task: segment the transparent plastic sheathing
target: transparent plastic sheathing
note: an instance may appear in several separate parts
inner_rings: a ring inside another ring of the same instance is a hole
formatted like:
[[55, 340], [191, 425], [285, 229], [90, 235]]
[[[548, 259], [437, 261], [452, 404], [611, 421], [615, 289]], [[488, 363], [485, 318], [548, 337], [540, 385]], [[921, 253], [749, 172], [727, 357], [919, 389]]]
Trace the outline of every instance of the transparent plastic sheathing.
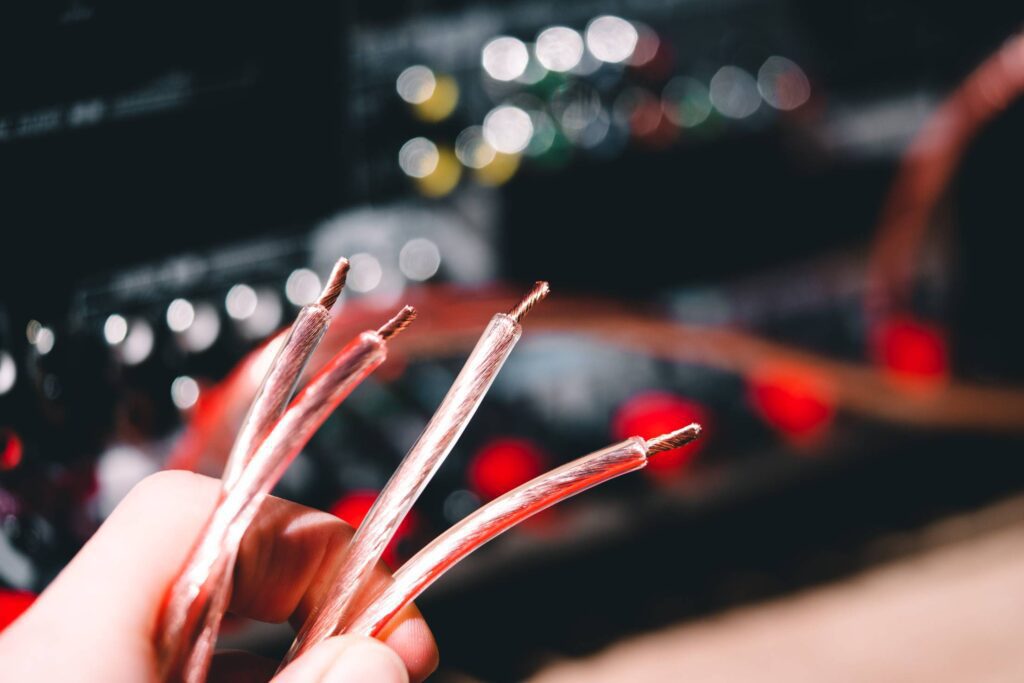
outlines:
[[[386, 344], [380, 333], [368, 331], [361, 334], [336, 355], [296, 398], [268, 435], [230, 489], [224, 489], [217, 506], [181, 573], [169, 592], [157, 629], [156, 640], [161, 675], [165, 679], [201, 680], [209, 661], [197, 662], [188, 654], [194, 647], [210, 649], [217, 633], [205, 633], [206, 612], [224, 600], [219, 579], [226, 570], [225, 563], [233, 559], [242, 537], [262, 503], [292, 461], [327, 417], [352, 390], [386, 359]], [[204, 671], [187, 670], [189, 661]]]
[[439, 408], [378, 497], [352, 539], [349, 550], [332, 583], [332, 591], [304, 624], [284, 661], [283, 666], [309, 648], [341, 630], [354, 603], [365, 589], [372, 570], [400, 524], [464, 430], [521, 335], [521, 327], [512, 314], [497, 314], [490, 322]]
[[372, 636], [377, 635], [402, 608], [415, 599], [450, 568], [483, 545], [533, 515], [578, 493], [626, 473], [643, 468], [647, 462], [645, 441], [637, 436], [578, 459], [540, 476], [486, 504], [450, 528], [404, 564], [394, 576], [392, 583], [383, 589], [344, 632]]

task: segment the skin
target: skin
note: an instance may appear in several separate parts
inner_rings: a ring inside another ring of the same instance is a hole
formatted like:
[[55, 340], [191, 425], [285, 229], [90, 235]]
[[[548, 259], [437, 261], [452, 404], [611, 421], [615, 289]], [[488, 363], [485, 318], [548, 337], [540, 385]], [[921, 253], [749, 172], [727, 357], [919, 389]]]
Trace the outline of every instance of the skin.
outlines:
[[[0, 656], [4, 680], [115, 682], [157, 681], [153, 635], [161, 601], [216, 503], [220, 481], [183, 471], [167, 471], [149, 477], [134, 488], [92, 538], [26, 613], [0, 635]], [[242, 541], [236, 566], [230, 612], [257, 620], [301, 624], [328, 589], [331, 576], [353, 532], [350, 526], [329, 514], [273, 497], [267, 499]], [[276, 683], [303, 683], [315, 681], [404, 683], [423, 680], [437, 667], [438, 655], [432, 634], [420, 613], [413, 607], [397, 616], [379, 640], [339, 635], [317, 645], [272, 679]], [[249, 653], [228, 652], [215, 655], [210, 681], [270, 681], [278, 663]], [[387, 568], [380, 564], [374, 573], [377, 582], [391, 580]]]

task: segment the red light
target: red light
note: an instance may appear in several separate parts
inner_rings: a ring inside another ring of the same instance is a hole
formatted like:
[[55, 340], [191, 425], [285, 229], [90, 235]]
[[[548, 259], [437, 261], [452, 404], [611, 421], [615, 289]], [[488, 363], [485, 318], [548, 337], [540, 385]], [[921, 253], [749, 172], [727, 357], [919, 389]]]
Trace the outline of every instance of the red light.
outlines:
[[810, 368], [794, 364], [773, 364], [755, 371], [749, 379], [748, 397], [754, 410], [770, 425], [786, 436], [795, 440], [804, 441], [820, 436], [827, 428], [834, 416], [836, 403], [831, 385], [827, 378]]
[[11, 470], [18, 466], [22, 459], [23, 453], [23, 443], [17, 432], [9, 428], [0, 428], [0, 471]]
[[36, 595], [30, 592], [18, 590], [0, 589], [0, 631], [2, 631], [28, 609], [36, 599]]
[[[642, 393], [632, 397], [619, 408], [612, 421], [612, 431], [614, 438], [623, 440], [633, 436], [652, 438], [673, 431], [693, 422], [697, 422], [707, 429], [709, 420], [708, 412], [697, 402], [679, 397], [671, 393], [654, 391]], [[708, 439], [704, 438], [676, 449], [659, 454], [648, 462], [647, 470], [655, 474], [674, 473], [689, 464], [703, 448]]]
[[917, 385], [932, 386], [947, 377], [949, 369], [949, 352], [946, 334], [942, 329], [909, 316], [895, 316], [879, 323], [874, 329], [871, 342], [875, 361], [885, 369], [893, 379], [910, 382]]
[[641, 143], [651, 148], [660, 149], [670, 146], [677, 138], [678, 130], [672, 122], [664, 115], [660, 100], [654, 97], [645, 91], [641, 92], [633, 106], [629, 116], [629, 123], [633, 136]]
[[[366, 516], [380, 492], [372, 490], [360, 490], [347, 493], [330, 508], [330, 513], [346, 522], [354, 528], [358, 527]], [[415, 508], [405, 517], [399, 525], [394, 536], [386, 548], [382, 558], [392, 568], [399, 566], [401, 560], [398, 550], [398, 545], [413, 534], [419, 524], [419, 519]]]
[[546, 459], [542, 451], [531, 442], [525, 439], [508, 437], [496, 439], [490, 442], [478, 451], [470, 461], [467, 471], [467, 479], [472, 490], [484, 500], [493, 499], [511, 490], [544, 472]]

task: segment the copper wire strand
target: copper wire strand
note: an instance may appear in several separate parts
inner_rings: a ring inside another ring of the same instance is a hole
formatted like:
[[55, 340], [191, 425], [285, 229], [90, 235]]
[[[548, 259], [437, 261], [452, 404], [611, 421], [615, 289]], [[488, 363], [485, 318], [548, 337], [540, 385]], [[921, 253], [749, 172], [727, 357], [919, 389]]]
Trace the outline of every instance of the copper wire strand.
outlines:
[[669, 433], [664, 434], [646, 441], [646, 447], [648, 456], [654, 455], [683, 446], [697, 439], [701, 435], [702, 429], [700, 425], [696, 423], [692, 423], [687, 426]]
[[[343, 289], [349, 268], [349, 260], [341, 257], [336, 263], [319, 298], [301, 309], [268, 369], [240, 428], [227, 460], [222, 478], [222, 494], [234, 486], [260, 444], [287, 408], [304, 370], [331, 323], [330, 311]], [[228, 549], [208, 582], [210, 589], [209, 607], [204, 614], [201, 625], [194, 635], [181, 634], [168, 637], [191, 638], [192, 642], [181, 644], [189, 649], [183, 676], [189, 682], [193, 681], [188, 672], [205, 672], [213, 653], [217, 635], [230, 595], [231, 575], [236, 559], [236, 549]], [[184, 600], [183, 595], [170, 600]]]
[[415, 319], [417, 315], [417, 311], [411, 306], [406, 305], [397, 314], [377, 331], [383, 340], [387, 341], [407, 328]]
[[378, 591], [359, 615], [354, 618], [346, 632], [366, 636], [377, 636], [396, 615], [453, 566], [479, 548], [533, 515], [592, 487], [646, 466], [648, 457], [687, 444], [700, 436], [701, 428], [696, 423], [647, 441], [639, 437], [633, 437], [570, 462], [535, 478], [479, 508], [436, 538], [402, 566], [394, 575], [392, 582]]
[[323, 422], [354, 388], [387, 358], [386, 343], [376, 331], [366, 331], [359, 335], [333, 357], [295, 398], [256, 451], [234, 486], [223, 492], [219, 502], [166, 598], [156, 632], [159, 671], [163, 680], [202, 681], [209, 666], [209, 651], [197, 656], [190, 654], [197, 637], [203, 638], [204, 613], [218, 597], [219, 579], [224, 571], [226, 558], [233, 558], [243, 535], [262, 503], [291, 462]]
[[533, 307], [545, 299], [550, 293], [550, 287], [548, 282], [544, 281], [537, 281], [531, 291], [514, 307], [507, 313], [515, 322], [520, 323]]
[[322, 306], [328, 310], [332, 309], [340, 295], [345, 285], [350, 267], [350, 261], [343, 257], [337, 261], [319, 298], [317, 299], [316, 304]]
[[546, 282], [539, 282], [509, 314], [499, 313], [493, 317], [431, 420], [388, 481], [353, 536], [344, 559], [334, 575], [329, 595], [317, 606], [304, 624], [281, 664], [282, 668], [310, 647], [343, 629], [360, 597], [365, 591], [372, 571], [395, 532], [465, 429], [521, 335], [520, 319], [548, 294], [549, 288]]

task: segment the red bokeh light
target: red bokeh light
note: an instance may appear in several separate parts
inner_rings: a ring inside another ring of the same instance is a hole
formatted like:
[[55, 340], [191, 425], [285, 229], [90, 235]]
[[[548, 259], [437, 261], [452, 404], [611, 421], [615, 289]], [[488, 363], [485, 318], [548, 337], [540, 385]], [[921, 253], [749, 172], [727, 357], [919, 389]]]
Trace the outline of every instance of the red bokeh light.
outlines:
[[[654, 391], [635, 395], [622, 405], [612, 419], [612, 432], [614, 438], [621, 440], [634, 436], [639, 436], [648, 439], [676, 430], [693, 422], [699, 422], [708, 434], [709, 412], [698, 403], [667, 392]], [[661, 453], [649, 460], [647, 470], [656, 474], [673, 473], [683, 468], [695, 458], [709, 440], [705, 437], [682, 447]]]
[[796, 364], [772, 364], [756, 370], [748, 379], [748, 398], [753, 408], [766, 422], [785, 436], [798, 441], [805, 441], [822, 435], [834, 418], [836, 407], [834, 392], [828, 379], [811, 368]]
[[530, 441], [522, 438], [506, 437], [490, 441], [473, 456], [467, 468], [467, 479], [472, 490], [483, 500], [491, 500], [543, 473], [547, 459], [542, 451]]
[[[330, 513], [346, 522], [354, 528], [360, 525], [372, 506], [378, 495], [379, 491], [369, 490], [360, 490], [347, 493], [331, 506]], [[419, 526], [419, 518], [416, 510], [411, 510], [399, 525], [394, 536], [389, 543], [383, 555], [384, 561], [392, 568], [397, 567], [400, 563], [401, 558], [398, 551], [398, 545], [413, 534]]]
[[946, 333], [939, 327], [905, 315], [886, 318], [875, 326], [871, 340], [872, 352], [875, 362], [887, 371], [893, 379], [931, 386], [945, 379], [949, 372], [949, 351]]
[[2, 631], [30, 607], [35, 600], [37, 596], [31, 592], [18, 590], [0, 589], [0, 631]]
[[17, 432], [10, 428], [0, 428], [0, 471], [9, 470], [13, 469], [19, 465], [22, 459], [23, 453], [23, 443]]
[[669, 146], [677, 139], [679, 130], [664, 114], [660, 100], [645, 92], [634, 104], [629, 116], [629, 125], [635, 139], [645, 146], [656, 149], [661, 149]]

